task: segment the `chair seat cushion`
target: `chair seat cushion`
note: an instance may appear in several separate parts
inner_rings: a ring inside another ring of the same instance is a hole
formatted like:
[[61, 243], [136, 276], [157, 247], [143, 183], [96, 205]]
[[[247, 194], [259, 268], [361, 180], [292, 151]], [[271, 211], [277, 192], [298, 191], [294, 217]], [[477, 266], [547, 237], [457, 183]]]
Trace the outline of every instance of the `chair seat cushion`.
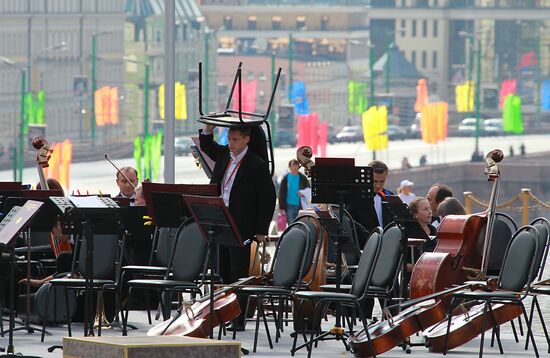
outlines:
[[[335, 284], [324, 284], [326, 285], [321, 285], [320, 288], [325, 291], [336, 292], [342, 292], [346, 293], [351, 291], [350, 290], [352, 285], [350, 284], [341, 284], [340, 286], [340, 290], [338, 291]], [[369, 288], [367, 292], [367, 295], [374, 296], [372, 295], [382, 294], [386, 294], [387, 292], [388, 291], [384, 288], [376, 286], [369, 286]]]
[[197, 285], [195, 283], [187, 281], [166, 280], [144, 279], [137, 279], [128, 281], [128, 285], [134, 287], [180, 287], [197, 288]]
[[148, 272], [152, 271], [157, 272], [165, 272], [167, 269], [167, 267], [157, 266], [147, 266], [131, 265], [129, 266], [125, 266], [121, 269], [127, 271], [135, 271]]
[[242, 288], [237, 292], [250, 295], [273, 294], [274, 295], [290, 295], [291, 291], [288, 289], [280, 287], [272, 287], [268, 286], [262, 287], [254, 286], [256, 287], [244, 287]]
[[510, 291], [495, 291], [491, 292], [479, 291], [459, 291], [453, 295], [453, 297], [465, 299], [478, 300], [501, 300], [514, 299], [518, 299], [518, 294]]
[[349, 293], [331, 292], [307, 291], [299, 291], [295, 293], [295, 296], [301, 299], [320, 300], [320, 299], [343, 300], [351, 301], [352, 300], [357, 300], [357, 297]]
[[[49, 281], [52, 285], [63, 286], [82, 286], [82, 287], [86, 284], [86, 280], [82, 278], [72, 278], [70, 279], [66, 278], [62, 278], [60, 279], [54, 279]], [[94, 287], [101, 287], [104, 285], [111, 284], [115, 284], [115, 281], [111, 280], [99, 279], [94, 279], [92, 283]]]

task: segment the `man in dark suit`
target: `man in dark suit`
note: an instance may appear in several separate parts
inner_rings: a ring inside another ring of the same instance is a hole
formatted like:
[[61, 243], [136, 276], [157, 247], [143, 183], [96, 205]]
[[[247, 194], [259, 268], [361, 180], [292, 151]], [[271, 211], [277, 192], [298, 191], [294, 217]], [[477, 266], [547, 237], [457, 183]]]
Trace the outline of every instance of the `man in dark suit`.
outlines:
[[[387, 165], [383, 162], [375, 160], [367, 165], [373, 169], [373, 186], [375, 194], [374, 198], [367, 198], [363, 203], [350, 205], [347, 207], [354, 220], [363, 226], [367, 231], [358, 235], [360, 247], [363, 248], [371, 231], [378, 226], [384, 227], [393, 221], [391, 214], [386, 209], [382, 202], [389, 196], [394, 194], [392, 192], [384, 188], [385, 183], [389, 173]], [[371, 317], [375, 299], [367, 298], [364, 304], [364, 312], [367, 317]]]
[[386, 164], [376, 160], [369, 163], [368, 166], [373, 168], [373, 184], [375, 195], [373, 198], [367, 198], [363, 203], [350, 205], [347, 207], [354, 220], [363, 226], [367, 232], [362, 235], [359, 235], [359, 241], [360, 247], [363, 247], [369, 234], [375, 227], [379, 226], [384, 227], [393, 221], [391, 214], [386, 209], [382, 204], [387, 196], [393, 195], [392, 192], [384, 188], [385, 183], [389, 173], [389, 170]]
[[119, 193], [114, 198], [126, 198], [130, 199], [130, 205], [134, 206], [133, 205], [135, 200], [135, 191], [134, 191], [138, 184], [137, 171], [134, 167], [122, 167], [116, 174], [116, 183], [119, 188]]
[[[216, 184], [224, 201], [235, 221], [243, 240], [255, 240], [261, 243], [265, 240], [274, 211], [276, 198], [275, 189], [268, 167], [268, 163], [249, 148], [250, 137], [250, 128], [244, 127], [238, 127], [230, 128], [228, 132], [228, 145], [220, 145], [213, 140], [213, 134], [214, 126], [205, 125], [199, 136], [201, 149], [216, 162], [211, 179], [211, 183]], [[219, 271], [224, 283], [232, 283], [248, 275], [250, 256], [250, 247], [221, 247], [219, 253]], [[234, 328], [238, 330], [244, 329], [244, 314], [242, 313]], [[246, 307], [244, 300], [240, 300], [241, 308], [244, 313]]]

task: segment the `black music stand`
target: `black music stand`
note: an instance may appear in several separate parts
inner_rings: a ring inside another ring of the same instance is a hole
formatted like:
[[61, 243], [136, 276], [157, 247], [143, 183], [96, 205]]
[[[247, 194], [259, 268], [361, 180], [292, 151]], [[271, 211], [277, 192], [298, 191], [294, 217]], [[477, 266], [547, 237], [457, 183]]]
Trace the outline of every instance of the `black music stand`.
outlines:
[[70, 228], [69, 232], [74, 233], [81, 234], [86, 242], [86, 248], [85, 261], [86, 263], [84, 276], [85, 280], [84, 291], [85, 302], [84, 317], [84, 336], [94, 336], [93, 322], [94, 318], [92, 303], [93, 276], [94, 234], [110, 234], [117, 233], [124, 234], [123, 215], [123, 209], [109, 197], [98, 197], [101, 204], [95, 207], [84, 207], [72, 202], [70, 198], [62, 197], [51, 197], [50, 199], [64, 215], [62, 229], [63, 233], [66, 227]]
[[[338, 219], [330, 217], [326, 218], [319, 218], [322, 225], [326, 228], [334, 242], [336, 250], [336, 289], [340, 290], [341, 279], [342, 251], [353, 248], [353, 242], [350, 235], [346, 233], [343, 227], [344, 204], [357, 204], [373, 195], [373, 171], [371, 167], [355, 167], [353, 158], [318, 158], [315, 165], [312, 169], [312, 203], [339, 204], [339, 214]], [[324, 340], [327, 335], [334, 334], [336, 340], [342, 340], [347, 350], [346, 335], [342, 331], [340, 309], [337, 307], [335, 327], [315, 338], [315, 341]]]
[[213, 339], [214, 300], [214, 271], [212, 254], [215, 244], [234, 247], [243, 247], [245, 244], [242, 239], [233, 218], [224, 203], [222, 198], [218, 197], [203, 197], [199, 196], [183, 195], [183, 198], [191, 214], [198, 226], [204, 239], [207, 241], [208, 248], [207, 255], [210, 268], [210, 339]]
[[[0, 246], [2, 246], [2, 252], [4, 247], [9, 248], [10, 254], [9, 297], [9, 306], [10, 313], [9, 322], [8, 347], [1, 350], [7, 353], [0, 357], [14, 357], [14, 353], [13, 336], [15, 320], [14, 311], [14, 265], [16, 265], [15, 258], [15, 251], [11, 246], [18, 235], [29, 227], [31, 222], [36, 215], [44, 203], [32, 200], [28, 200], [22, 207], [17, 206], [13, 207], [0, 224]], [[16, 355], [19, 357], [33, 357], [29, 356]]]

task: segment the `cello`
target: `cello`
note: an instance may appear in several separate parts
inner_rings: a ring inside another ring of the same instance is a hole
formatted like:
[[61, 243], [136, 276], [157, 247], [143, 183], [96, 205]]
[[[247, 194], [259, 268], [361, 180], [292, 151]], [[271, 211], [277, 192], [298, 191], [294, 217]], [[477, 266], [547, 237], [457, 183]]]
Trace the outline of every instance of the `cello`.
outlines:
[[[37, 150], [36, 161], [36, 165], [39, 178], [40, 188], [42, 190], [50, 190], [49, 186], [43, 171], [43, 169], [49, 167], [49, 160], [53, 151], [46, 139], [37, 136], [32, 139], [32, 146]], [[60, 240], [61, 234], [61, 229], [56, 221], [56, 224], [50, 233], [50, 244], [55, 257], [57, 258], [62, 252], [72, 252], [72, 246], [69, 240]]]
[[501, 150], [492, 150], [486, 157], [486, 169], [489, 181], [493, 182], [489, 207], [486, 212], [467, 215], [449, 215], [444, 218], [438, 232], [438, 242], [434, 252], [426, 252], [420, 257], [413, 270], [411, 281], [411, 295], [413, 299], [401, 305], [402, 311], [397, 315], [379, 323], [369, 326], [370, 341], [365, 331], [361, 331], [356, 335], [349, 338], [350, 346], [356, 357], [368, 357], [383, 353], [399, 345], [413, 334], [427, 329], [445, 319], [452, 293], [473, 286], [468, 284], [452, 287], [467, 281], [463, 267], [486, 268], [498, 192], [500, 173], [497, 164], [504, 158]]

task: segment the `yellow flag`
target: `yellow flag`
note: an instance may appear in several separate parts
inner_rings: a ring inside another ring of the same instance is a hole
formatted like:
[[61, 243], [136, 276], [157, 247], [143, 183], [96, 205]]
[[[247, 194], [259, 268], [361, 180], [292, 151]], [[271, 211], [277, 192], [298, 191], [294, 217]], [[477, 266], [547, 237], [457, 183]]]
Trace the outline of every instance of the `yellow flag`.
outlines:
[[[187, 112], [186, 97], [186, 93], [185, 84], [176, 81], [175, 86], [175, 119], [180, 120], [186, 120], [188, 117]], [[164, 103], [165, 89], [164, 84], [159, 86], [158, 93], [158, 100], [159, 114], [161, 119], [165, 119], [165, 112]]]
[[365, 142], [368, 150], [380, 150], [387, 149], [388, 145], [388, 138], [387, 131], [388, 127], [387, 120], [387, 106], [381, 106], [379, 107], [373, 106], [363, 113], [362, 118], [363, 130]]

